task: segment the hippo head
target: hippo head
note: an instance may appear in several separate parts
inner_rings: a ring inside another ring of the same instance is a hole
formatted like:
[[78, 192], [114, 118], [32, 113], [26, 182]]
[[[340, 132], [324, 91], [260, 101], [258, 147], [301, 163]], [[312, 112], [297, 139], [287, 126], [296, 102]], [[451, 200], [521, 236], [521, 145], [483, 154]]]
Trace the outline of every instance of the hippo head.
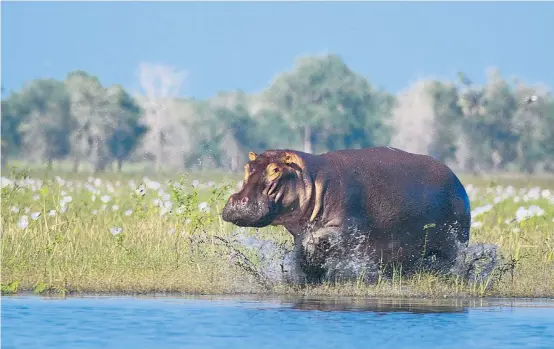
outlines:
[[294, 211], [299, 204], [298, 191], [302, 192], [302, 181], [299, 176], [301, 169], [298, 165], [300, 158], [293, 151], [275, 150], [269, 150], [259, 155], [250, 151], [249, 156], [250, 161], [244, 166], [245, 171], [243, 185], [240, 191], [230, 196], [222, 212], [222, 220], [243, 227], [264, 227], [272, 224], [276, 226], [276, 222], [283, 214]]

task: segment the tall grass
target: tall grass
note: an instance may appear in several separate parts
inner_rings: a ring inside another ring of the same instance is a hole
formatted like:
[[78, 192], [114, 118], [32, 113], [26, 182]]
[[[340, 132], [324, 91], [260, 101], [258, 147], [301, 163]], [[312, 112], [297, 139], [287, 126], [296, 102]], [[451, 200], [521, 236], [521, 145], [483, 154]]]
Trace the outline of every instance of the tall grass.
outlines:
[[554, 295], [554, 188], [547, 188], [548, 181], [540, 183], [541, 187], [514, 182], [514, 187], [504, 180], [501, 186], [494, 182], [463, 178], [470, 195], [474, 212], [471, 243], [492, 243], [498, 245], [509, 271], [490, 289], [482, 284], [467, 284], [458, 279], [423, 274], [409, 279], [396, 275], [391, 279], [381, 279], [374, 286], [358, 282], [301, 288], [267, 284], [259, 272], [258, 266], [263, 254], [254, 248], [232, 242], [237, 235], [253, 236], [291, 247], [292, 239], [283, 228], [241, 229], [220, 220], [220, 211], [227, 197], [237, 184], [234, 178], [227, 182], [206, 180], [198, 181], [189, 176], [156, 181], [147, 178], [109, 175], [98, 177], [29, 177], [24, 173], [4, 174], [1, 205], [2, 225], [2, 293], [26, 291], [43, 292], [130, 293], [191, 293], [195, 294], [266, 293], [323, 295], [366, 295], [448, 297], [455, 296], [475, 296], [545, 297]]

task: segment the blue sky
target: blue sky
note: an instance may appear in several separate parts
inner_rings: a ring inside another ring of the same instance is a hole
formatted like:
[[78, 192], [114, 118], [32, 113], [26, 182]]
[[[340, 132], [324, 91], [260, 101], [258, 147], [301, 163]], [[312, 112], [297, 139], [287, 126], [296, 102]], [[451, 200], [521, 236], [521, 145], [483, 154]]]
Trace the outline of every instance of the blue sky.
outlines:
[[291, 69], [296, 58], [303, 55], [329, 52], [339, 54], [352, 69], [366, 76], [373, 85], [396, 93], [421, 77], [432, 75], [454, 79], [457, 71], [465, 71], [475, 82], [484, 82], [488, 66], [498, 66], [504, 76], [517, 76], [530, 83], [542, 82], [554, 88], [554, 2], [546, 2], [242, 2], [2, 2], [2, 86], [7, 90], [17, 90], [27, 81], [41, 77], [63, 79], [70, 70], [83, 69], [98, 76], [105, 85], [119, 83], [132, 90], [138, 88], [136, 71], [140, 62], [166, 63], [189, 72], [182, 94], [204, 99], [224, 90], [241, 89], [247, 92], [261, 91], [281, 71]]

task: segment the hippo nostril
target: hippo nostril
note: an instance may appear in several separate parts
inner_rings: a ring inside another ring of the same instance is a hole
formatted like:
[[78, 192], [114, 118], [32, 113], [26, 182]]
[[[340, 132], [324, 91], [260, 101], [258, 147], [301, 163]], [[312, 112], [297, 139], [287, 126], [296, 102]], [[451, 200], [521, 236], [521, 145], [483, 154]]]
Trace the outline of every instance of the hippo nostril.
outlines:
[[240, 202], [242, 203], [240, 204], [247, 204], [249, 200], [248, 197], [243, 197]]

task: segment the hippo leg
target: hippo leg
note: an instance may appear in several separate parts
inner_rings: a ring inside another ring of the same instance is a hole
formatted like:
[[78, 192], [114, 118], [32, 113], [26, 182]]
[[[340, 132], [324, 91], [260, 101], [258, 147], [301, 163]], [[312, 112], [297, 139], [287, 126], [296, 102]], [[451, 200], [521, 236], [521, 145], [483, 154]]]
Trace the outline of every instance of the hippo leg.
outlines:
[[464, 250], [467, 244], [459, 240], [460, 230], [465, 228], [456, 222], [452, 223], [441, 224], [438, 231], [433, 238], [433, 242], [429, 244], [425, 254], [417, 262], [413, 264], [413, 268], [409, 268], [412, 272], [417, 271], [422, 271], [436, 273], [445, 275], [449, 273], [451, 269], [455, 264], [460, 252]]
[[313, 232], [308, 232], [299, 237], [295, 243], [297, 251], [298, 268], [302, 270], [308, 282], [314, 282], [318, 283], [322, 281], [326, 273], [324, 265], [327, 260], [333, 255], [333, 251], [340, 249], [340, 246], [335, 246], [340, 239], [336, 239], [340, 236], [340, 230], [335, 227], [326, 227]]
[[[303, 237], [301, 243], [306, 253], [315, 257], [316, 254], [320, 254], [325, 252], [330, 248], [331, 238], [339, 233], [338, 228], [330, 227], [326, 227], [318, 230], [314, 232], [306, 233]], [[317, 257], [322, 257], [321, 254]]]
[[294, 245], [294, 249], [290, 253], [289, 257], [290, 257], [289, 263], [287, 263], [288, 268], [287, 273], [284, 279], [288, 284], [297, 285], [302, 285], [306, 283], [307, 277], [303, 267], [303, 259], [302, 246], [301, 242], [299, 238], [295, 237]]

